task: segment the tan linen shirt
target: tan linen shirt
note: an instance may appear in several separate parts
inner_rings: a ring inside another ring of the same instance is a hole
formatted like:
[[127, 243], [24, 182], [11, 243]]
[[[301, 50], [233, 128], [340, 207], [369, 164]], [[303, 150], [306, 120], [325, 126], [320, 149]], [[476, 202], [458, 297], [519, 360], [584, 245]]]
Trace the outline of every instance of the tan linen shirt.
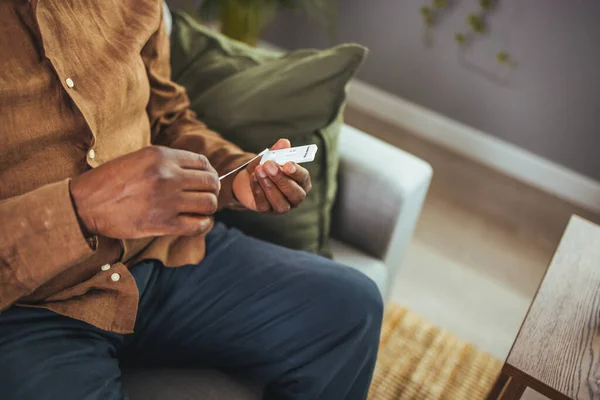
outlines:
[[[201, 262], [205, 253], [205, 236], [185, 237], [166, 236], [139, 240], [119, 240], [99, 237], [95, 243], [83, 236], [70, 198], [69, 179], [119, 156], [154, 144], [189, 150], [206, 155], [220, 175], [253, 157], [206, 128], [191, 112], [185, 90], [170, 80], [169, 41], [162, 15], [161, 0], [0, 0], [0, 312], [14, 304], [48, 309], [113, 332], [128, 333], [133, 331], [138, 305], [137, 286], [128, 268], [141, 259], [157, 259], [172, 267]], [[220, 208], [236, 205], [232, 195], [231, 178], [223, 181], [219, 202]]]

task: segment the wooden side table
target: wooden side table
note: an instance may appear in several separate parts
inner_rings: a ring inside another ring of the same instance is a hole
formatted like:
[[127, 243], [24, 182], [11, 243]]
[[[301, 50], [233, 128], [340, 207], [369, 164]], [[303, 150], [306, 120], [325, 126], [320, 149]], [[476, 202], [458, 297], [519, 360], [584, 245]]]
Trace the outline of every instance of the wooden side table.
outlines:
[[500, 376], [488, 399], [519, 400], [528, 386], [553, 400], [572, 399], [600, 399], [600, 227], [577, 216], [572, 216], [557, 250], [508, 356]]

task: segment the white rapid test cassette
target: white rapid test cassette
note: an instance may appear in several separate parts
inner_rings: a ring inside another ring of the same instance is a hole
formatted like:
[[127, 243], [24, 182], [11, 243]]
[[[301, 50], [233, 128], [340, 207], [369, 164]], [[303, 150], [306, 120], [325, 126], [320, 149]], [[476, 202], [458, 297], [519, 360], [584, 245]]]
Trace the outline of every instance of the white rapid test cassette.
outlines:
[[261, 165], [270, 160], [282, 165], [286, 164], [287, 162], [304, 163], [313, 161], [318, 149], [317, 145], [311, 144], [312, 145], [294, 147], [285, 149], [273, 150], [265, 149], [255, 157], [219, 178], [221, 180], [243, 168], [253, 161], [262, 156], [260, 163]]
[[277, 150], [269, 150], [264, 154], [262, 156], [260, 163], [261, 165], [268, 161], [273, 161], [278, 164], [283, 165], [289, 162], [301, 163], [312, 162], [314, 159], [318, 149], [317, 145], [311, 144], [312, 145], [301, 146]]

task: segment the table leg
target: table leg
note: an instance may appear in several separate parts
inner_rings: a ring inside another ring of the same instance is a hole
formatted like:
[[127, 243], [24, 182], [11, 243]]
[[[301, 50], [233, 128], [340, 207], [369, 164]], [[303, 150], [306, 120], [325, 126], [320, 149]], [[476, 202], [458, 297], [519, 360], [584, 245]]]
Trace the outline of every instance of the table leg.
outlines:
[[527, 386], [517, 378], [508, 375], [503, 372], [498, 379], [489, 395], [488, 394], [487, 400], [520, 400]]
[[486, 399], [489, 400], [494, 400], [498, 399], [500, 394], [506, 385], [510, 377], [503, 372], [501, 372], [501, 373], [497, 379], [492, 389], [488, 395]]

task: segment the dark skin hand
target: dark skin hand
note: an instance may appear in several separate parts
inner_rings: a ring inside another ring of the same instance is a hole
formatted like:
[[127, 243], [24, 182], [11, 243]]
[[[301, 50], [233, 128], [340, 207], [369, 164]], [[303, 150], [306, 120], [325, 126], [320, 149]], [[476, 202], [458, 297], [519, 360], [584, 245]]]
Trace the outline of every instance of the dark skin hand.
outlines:
[[[257, 159], [236, 175], [233, 184], [233, 190], [236, 197], [246, 208], [260, 212], [273, 212], [281, 214], [288, 212], [292, 208], [297, 207], [306, 197], [312, 186], [309, 172], [304, 168], [293, 162], [286, 163], [283, 167], [271, 160], [260, 166], [260, 159]], [[270, 150], [290, 148], [292, 144], [286, 139], [280, 139]]]
[[217, 198], [220, 188], [220, 184], [217, 173], [205, 157], [191, 152], [155, 146], [150, 146], [114, 159], [73, 179], [71, 183], [71, 194], [81, 222], [85, 229], [92, 234], [115, 238], [126, 239], [168, 235], [196, 235], [207, 231], [211, 225], [210, 216], [217, 211]]
[[[84, 229], [90, 234], [122, 239], [129, 239], [169, 235], [194, 235], [205, 233], [212, 224], [210, 216], [218, 210], [218, 194], [221, 186], [216, 172], [205, 156], [186, 151], [156, 146], [150, 146], [110, 161], [71, 180], [71, 194], [79, 217]], [[234, 194], [245, 207], [260, 212], [285, 213], [302, 202], [311, 188], [310, 176], [307, 170], [294, 163], [288, 163], [282, 167], [271, 161], [261, 166], [258, 158], [235, 176], [233, 184]], [[291, 147], [289, 140], [281, 139], [273, 146], [273, 150]]]

